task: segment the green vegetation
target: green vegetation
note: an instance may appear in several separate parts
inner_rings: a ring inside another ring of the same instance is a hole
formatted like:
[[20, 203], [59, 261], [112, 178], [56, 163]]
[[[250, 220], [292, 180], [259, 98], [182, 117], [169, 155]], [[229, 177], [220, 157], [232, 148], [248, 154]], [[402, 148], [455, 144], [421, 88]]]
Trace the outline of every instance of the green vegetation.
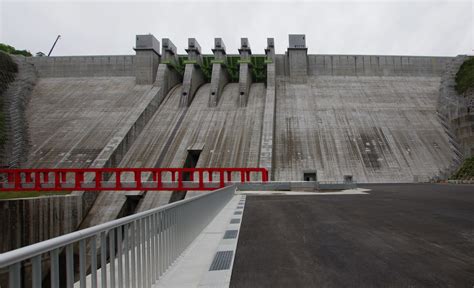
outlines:
[[0, 192], [0, 200], [12, 199], [23, 198], [28, 198], [44, 196], [49, 196], [66, 195], [71, 193], [69, 192], [62, 191], [60, 192], [48, 192], [28, 191], [19, 191], [17, 192]]
[[[215, 60], [214, 55], [202, 55], [202, 63], [201, 68], [205, 76], [207, 82], [210, 82], [212, 74], [212, 65], [215, 63], [222, 64], [226, 65], [227, 70], [229, 73], [231, 78], [231, 82], [238, 82], [239, 78], [239, 65], [242, 63], [246, 63], [251, 64], [252, 68], [252, 76], [253, 82], [265, 82], [266, 78], [266, 64], [271, 63], [271, 59], [268, 63], [266, 56], [251, 56], [250, 61], [244, 61], [240, 59], [240, 56], [236, 55], [227, 55], [227, 64], [220, 60]], [[180, 55], [178, 64], [175, 68], [182, 74], [184, 73], [185, 65], [188, 64], [194, 64], [194, 61], [189, 61], [187, 55]]]
[[462, 95], [463, 94], [470, 89], [474, 89], [474, 57], [471, 57], [463, 63], [460, 68], [456, 75], [455, 79], [456, 83], [456, 87], [455, 88], [458, 93]]
[[206, 82], [210, 82], [211, 81], [212, 73], [212, 61], [214, 60], [214, 56], [205, 56], [207, 55], [203, 56], [203, 57], [201, 69], [203, 70], [204, 75], [206, 79]]
[[231, 82], [238, 82], [239, 80], [239, 66], [240, 56], [227, 56], [227, 70], [229, 73], [231, 77]]
[[18, 50], [14, 47], [6, 44], [0, 43], [0, 51], [3, 51], [9, 54], [20, 55], [22, 55], [27, 57], [31, 57], [33, 55], [29, 52], [31, 51], [23, 50]]
[[460, 168], [455, 174], [451, 176], [450, 180], [469, 180], [474, 179], [474, 156], [465, 160], [463, 164]]

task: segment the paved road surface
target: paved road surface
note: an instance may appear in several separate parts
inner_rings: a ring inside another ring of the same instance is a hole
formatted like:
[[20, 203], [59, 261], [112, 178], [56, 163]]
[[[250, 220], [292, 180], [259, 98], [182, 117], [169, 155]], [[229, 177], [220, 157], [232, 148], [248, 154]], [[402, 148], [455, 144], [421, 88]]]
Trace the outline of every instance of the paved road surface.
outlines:
[[363, 187], [373, 189], [367, 195], [311, 196], [248, 196], [246, 204], [231, 281], [231, 287], [470, 287], [474, 287], [474, 186], [464, 185], [441, 185], [397, 184], [393, 185], [367, 185]]

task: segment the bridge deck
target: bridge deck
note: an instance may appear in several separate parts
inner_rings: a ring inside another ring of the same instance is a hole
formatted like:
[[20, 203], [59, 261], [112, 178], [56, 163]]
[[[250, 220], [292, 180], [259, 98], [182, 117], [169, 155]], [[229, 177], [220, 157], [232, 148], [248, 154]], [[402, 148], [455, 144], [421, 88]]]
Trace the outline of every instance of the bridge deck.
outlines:
[[398, 185], [373, 185], [365, 187], [372, 189], [368, 195], [286, 196], [247, 196], [246, 205], [232, 274], [231, 287], [429, 287], [438, 286], [471, 287], [474, 283], [474, 190], [472, 185]]

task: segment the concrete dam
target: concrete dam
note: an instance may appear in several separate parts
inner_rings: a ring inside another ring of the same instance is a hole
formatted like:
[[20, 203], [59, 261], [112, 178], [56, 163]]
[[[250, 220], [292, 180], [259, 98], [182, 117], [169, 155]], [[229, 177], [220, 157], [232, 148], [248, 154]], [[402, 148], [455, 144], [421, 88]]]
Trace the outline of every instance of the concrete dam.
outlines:
[[[27, 160], [20, 166], [30, 168], [189, 167], [263, 167], [269, 171], [270, 180], [278, 182], [298, 181], [341, 182], [348, 176], [358, 183], [386, 183], [421, 182], [444, 177], [459, 163], [462, 156], [457, 151], [456, 142], [437, 110], [442, 75], [454, 58], [446, 57], [334, 55], [308, 55], [305, 35], [290, 35], [286, 54], [275, 54], [273, 38], [268, 38], [264, 54], [253, 54], [247, 38], [242, 38], [238, 54], [228, 54], [223, 39], [216, 37], [212, 54], [204, 54], [197, 40], [190, 37], [186, 55], [180, 55], [170, 39], [165, 38], [160, 42], [152, 35], [136, 35], [135, 55], [101, 56], [32, 57], [21, 59], [20, 73], [34, 69], [37, 79], [24, 112], [29, 143]], [[25, 211], [7, 214], [22, 227], [34, 227], [25, 239], [13, 233], [9, 238], [17, 239], [20, 246], [152, 208], [195, 195], [199, 192], [180, 193], [168, 191], [153, 193], [142, 191], [92, 192], [76, 191], [69, 197], [25, 202]], [[34, 222], [25, 220], [23, 216], [53, 215], [57, 211], [66, 220], [59, 229], [38, 228], [43, 232], [37, 234]], [[16, 211], [17, 206], [11, 202], [12, 207], [8, 211]], [[10, 243], [1, 250], [9, 250]]]
[[[204, 267], [196, 281], [204, 287], [244, 287], [283, 283], [289, 274], [300, 287], [312, 286], [313, 278], [334, 273], [334, 281], [347, 281], [330, 264], [320, 260], [345, 259], [352, 253], [327, 258], [326, 251], [372, 246], [388, 251], [355, 253], [355, 260], [368, 263], [349, 265], [351, 273], [363, 275], [351, 267], [365, 267], [367, 275], [386, 275], [376, 263], [383, 260], [358, 255], [382, 255], [396, 251], [414, 258], [412, 251], [434, 251], [441, 246], [427, 246], [426, 233], [437, 232], [456, 246], [461, 243], [456, 233], [446, 233], [454, 226], [463, 233], [472, 212], [470, 187], [413, 183], [445, 179], [457, 168], [472, 146], [459, 144], [459, 139], [471, 143], [467, 132], [458, 139], [451, 122], [461, 115], [451, 94], [453, 73], [460, 64], [460, 57], [353, 55], [309, 55], [305, 35], [290, 35], [286, 54], [275, 54], [274, 38], [267, 38], [267, 47], [259, 54], [252, 50], [248, 39], [243, 37], [237, 54], [226, 49], [223, 39], [215, 38], [211, 55], [204, 52], [195, 38], [189, 38], [184, 56], [167, 37], [160, 41], [149, 34], [136, 36], [135, 55], [36, 57], [13, 57], [18, 66], [17, 76], [3, 96], [14, 111], [9, 122], [15, 133], [8, 140], [22, 145], [6, 158], [10, 168], [81, 168], [124, 168], [210, 168], [251, 168], [263, 170], [266, 174], [236, 174], [234, 179], [245, 179], [246, 189], [219, 175], [222, 186], [213, 191], [170, 189], [140, 190], [142, 181], [156, 180], [151, 173], [98, 174], [72, 175], [71, 182], [84, 184], [128, 181], [137, 185], [128, 190], [112, 189], [79, 190], [66, 195], [0, 201], [0, 230], [5, 231], [0, 242], [0, 283], [41, 283], [46, 286], [91, 287], [115, 287], [115, 278], [122, 283], [122, 262], [135, 279], [125, 279], [125, 283], [140, 281], [148, 288], [162, 276], [158, 286], [183, 287], [181, 281], [195, 272], [186, 265], [199, 262]], [[28, 183], [30, 174], [15, 174], [14, 180], [36, 187], [57, 183], [67, 174], [54, 174], [54, 182], [36, 171], [33, 183]], [[470, 256], [459, 262], [457, 251], [451, 260], [452, 272], [469, 268]], [[212, 173], [200, 171], [198, 178], [210, 184], [218, 183]], [[178, 181], [195, 182], [194, 174], [181, 170]], [[158, 187], [162, 181], [174, 182], [175, 174], [159, 174]], [[210, 271], [225, 270], [225, 286]], [[413, 247], [406, 245], [417, 232], [422, 240]], [[288, 263], [293, 274], [274, 272]], [[314, 273], [311, 269], [318, 264], [328, 272]], [[10, 185], [13, 179], [7, 173], [2, 185]], [[356, 219], [360, 227], [354, 229], [347, 219]], [[446, 252], [442, 250], [439, 262], [444, 264]], [[400, 229], [401, 242], [391, 229]], [[433, 211], [439, 211], [437, 221], [433, 224]], [[416, 210], [423, 216], [410, 218]], [[306, 259], [312, 252], [319, 259]], [[443, 223], [443, 230], [432, 225]], [[306, 239], [312, 233], [315, 241]]]
[[[442, 175], [458, 160], [449, 137], [436, 113], [436, 108], [442, 73], [453, 58], [443, 57], [321, 55], [308, 55], [303, 35], [292, 35], [286, 55], [274, 55], [273, 39], [269, 39], [265, 55], [252, 54], [248, 40], [243, 38], [239, 56], [227, 54], [222, 39], [217, 39], [213, 55], [203, 55], [196, 39], [190, 39], [187, 55], [176, 55], [176, 48], [169, 39], [163, 39], [162, 52], [158, 41], [151, 35], [137, 36], [136, 56], [35, 57], [27, 60], [38, 70], [39, 79], [32, 93], [27, 112], [31, 145], [27, 167], [183, 167], [190, 150], [200, 154], [195, 167], [241, 167], [258, 166], [268, 168], [274, 181], [303, 181], [305, 176], [318, 181], [341, 181], [345, 175], [351, 175], [356, 182], [410, 182], [429, 179]], [[237, 71], [231, 71], [230, 59], [237, 59]], [[252, 65], [255, 59], [264, 59], [263, 66]], [[259, 72], [265, 76], [255, 80]]]

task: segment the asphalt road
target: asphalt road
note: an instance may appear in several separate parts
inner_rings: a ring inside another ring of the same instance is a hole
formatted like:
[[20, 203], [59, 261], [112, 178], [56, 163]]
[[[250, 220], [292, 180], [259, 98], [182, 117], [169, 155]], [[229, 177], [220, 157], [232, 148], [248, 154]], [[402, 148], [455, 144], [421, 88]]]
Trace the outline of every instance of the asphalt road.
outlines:
[[407, 184], [367, 185], [363, 187], [372, 189], [369, 195], [311, 196], [248, 196], [245, 209], [231, 280], [231, 287], [469, 287], [474, 288], [474, 186], [465, 185]]

